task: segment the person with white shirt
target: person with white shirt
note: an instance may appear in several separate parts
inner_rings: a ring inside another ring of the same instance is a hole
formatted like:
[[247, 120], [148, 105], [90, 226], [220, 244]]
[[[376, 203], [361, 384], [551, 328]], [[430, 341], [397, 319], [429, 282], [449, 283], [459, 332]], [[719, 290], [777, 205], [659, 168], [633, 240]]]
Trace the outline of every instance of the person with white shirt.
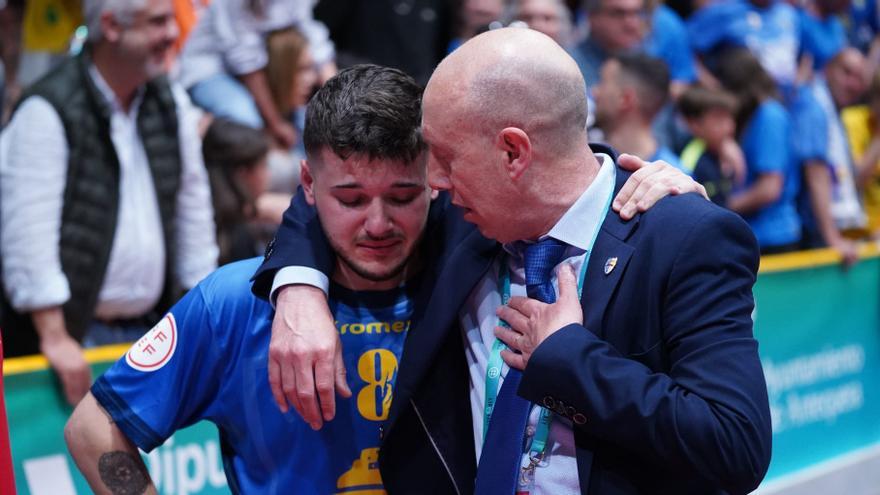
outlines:
[[87, 393], [91, 376], [81, 347], [136, 340], [176, 300], [182, 289], [191, 287], [216, 267], [217, 252], [209, 187], [196, 126], [200, 117], [182, 89], [170, 86], [163, 73], [177, 35], [171, 0], [85, 0], [84, 15], [89, 27], [89, 42], [81, 54], [68, 60], [26, 91], [0, 139], [0, 186], [2, 222], [0, 233], [4, 290], [2, 316], [3, 337], [11, 356], [41, 352], [58, 375], [67, 401], [74, 404]]
[[291, 148], [299, 139], [291, 121], [277, 109], [273, 100], [267, 73], [269, 57], [266, 45], [268, 36], [273, 32], [294, 27], [306, 37], [321, 84], [336, 73], [334, 47], [326, 27], [314, 19], [312, 13], [315, 0], [213, 0], [191, 32], [181, 52], [179, 81], [192, 97], [194, 103], [215, 115], [258, 129], [264, 129], [283, 148]]
[[[422, 135], [428, 145], [429, 185], [447, 194], [455, 208], [448, 216], [447, 232], [472, 228], [454, 248], [425, 262], [441, 272], [423, 313], [407, 335], [379, 457], [384, 486], [389, 493], [566, 494], [746, 494], [758, 486], [769, 465], [771, 436], [768, 397], [752, 328], [753, 295], [759, 256], [756, 239], [741, 218], [691, 194], [663, 198], [648, 211], [622, 218], [616, 212], [629, 175], [610, 148], [586, 143], [586, 87], [575, 62], [551, 38], [531, 30], [507, 28], [476, 36], [446, 58], [434, 72], [423, 97]], [[309, 251], [288, 238], [296, 231], [289, 229], [279, 235], [254, 283], [258, 292], [275, 280], [277, 335], [303, 349], [304, 336], [327, 335], [322, 320], [289, 328], [299, 317], [290, 312], [290, 289], [280, 286], [278, 266], [327, 269], [320, 250]], [[295, 390], [293, 401], [327, 400], [320, 387], [334, 381], [323, 362], [293, 370], [293, 384], [282, 369], [283, 392]], [[301, 380], [310, 386], [313, 373], [317, 390], [300, 390]], [[324, 356], [335, 354], [333, 342], [324, 346]], [[270, 378], [275, 363], [270, 342]]]

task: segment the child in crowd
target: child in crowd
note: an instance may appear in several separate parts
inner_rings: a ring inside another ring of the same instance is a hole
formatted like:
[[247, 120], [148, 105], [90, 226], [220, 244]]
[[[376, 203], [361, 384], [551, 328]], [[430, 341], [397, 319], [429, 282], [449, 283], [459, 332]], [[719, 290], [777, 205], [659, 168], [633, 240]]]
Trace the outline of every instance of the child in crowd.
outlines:
[[678, 108], [694, 138], [686, 145], [681, 154], [681, 163], [684, 171], [705, 187], [710, 199], [719, 206], [726, 206], [728, 198], [734, 184], [741, 184], [745, 176], [746, 165], [742, 150], [737, 143], [735, 134], [736, 128], [735, 119], [737, 104], [736, 98], [724, 91], [695, 86], [685, 90], [678, 102]]
[[219, 263], [223, 264], [256, 256], [261, 253], [260, 238], [254, 222], [258, 214], [256, 201], [266, 190], [268, 178], [266, 159], [269, 149], [269, 140], [262, 131], [224, 119], [217, 118], [208, 127], [203, 144], [204, 162], [209, 174], [217, 233], [217, 240], [220, 250]]

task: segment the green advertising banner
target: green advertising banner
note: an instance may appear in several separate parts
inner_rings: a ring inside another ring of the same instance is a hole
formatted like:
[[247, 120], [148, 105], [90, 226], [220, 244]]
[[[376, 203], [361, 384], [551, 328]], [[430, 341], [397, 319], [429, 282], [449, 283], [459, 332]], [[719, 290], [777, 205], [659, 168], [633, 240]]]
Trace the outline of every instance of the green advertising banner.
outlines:
[[[57, 379], [42, 363], [42, 358], [30, 358], [8, 359], [4, 364], [4, 386], [17, 491], [19, 495], [71, 495], [92, 493], [68, 453], [63, 437], [63, 428], [72, 410], [63, 399]], [[163, 445], [143, 457], [161, 495], [229, 494], [223, 469], [217, 430], [213, 424], [202, 422], [177, 433]], [[92, 364], [93, 375], [97, 376], [121, 355], [126, 348], [116, 346], [87, 351], [87, 357]]]
[[[847, 271], [842, 269], [831, 252], [815, 252], [764, 258], [756, 287], [755, 331], [767, 380], [774, 430], [772, 463], [764, 484], [777, 482], [854, 451], [880, 445], [880, 259], [875, 248], [865, 249], [865, 259]], [[18, 493], [22, 495], [71, 495], [91, 493], [67, 452], [62, 429], [71, 411], [62, 398], [57, 380], [40, 357], [8, 359], [4, 363], [5, 394]], [[212, 424], [203, 422], [181, 431], [144, 458], [161, 495], [219, 494], [229, 492], [223, 472], [217, 430]], [[96, 376], [124, 353], [125, 347], [117, 346], [86, 351]]]
[[[846, 271], [837, 263], [821, 263], [817, 266], [775, 270], [772, 262], [764, 264], [756, 286], [755, 332], [767, 382], [774, 430], [772, 462], [765, 483], [850, 452], [880, 444], [880, 259], [874, 253]], [[793, 259], [800, 255], [789, 255], [787, 262]]]

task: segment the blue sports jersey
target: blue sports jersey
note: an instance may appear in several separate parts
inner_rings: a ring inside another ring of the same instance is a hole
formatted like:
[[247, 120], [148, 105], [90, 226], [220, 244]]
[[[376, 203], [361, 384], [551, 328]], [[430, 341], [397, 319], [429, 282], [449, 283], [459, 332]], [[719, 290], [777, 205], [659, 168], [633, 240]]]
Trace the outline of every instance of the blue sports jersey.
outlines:
[[[801, 34], [800, 17], [795, 8], [781, 0], [775, 0], [765, 8], [759, 8], [747, 0], [732, 0], [711, 3], [692, 14], [687, 22], [690, 40], [695, 52], [705, 56], [727, 46], [747, 47], [760, 61], [765, 70], [774, 78], [786, 96], [791, 95], [796, 81], [798, 58], [800, 51]], [[712, 68], [713, 62], [709, 61], [708, 66]]]
[[130, 440], [146, 452], [162, 444], [174, 431], [205, 419], [218, 426], [226, 475], [233, 493], [283, 493], [314, 494], [382, 492], [378, 468], [379, 426], [388, 416], [399, 359], [412, 312], [410, 297], [405, 289], [358, 293], [336, 286], [331, 287], [330, 304], [342, 342], [349, 385], [354, 395], [350, 400], [338, 399], [336, 417], [319, 431], [313, 431], [293, 410], [283, 415], [274, 403], [268, 382], [267, 357], [273, 311], [269, 303], [252, 295], [249, 279], [262, 261], [256, 258], [221, 267], [180, 300], [157, 326], [152, 329], [92, 386], [92, 393]]
[[677, 13], [669, 7], [662, 3], [655, 8], [652, 16], [651, 29], [644, 43], [645, 51], [650, 55], [664, 60], [669, 68], [671, 81], [690, 83], [696, 81], [696, 69], [694, 55], [689, 40], [687, 29], [684, 23]]
[[777, 200], [758, 211], [744, 217], [752, 229], [761, 248], [781, 246], [797, 242], [800, 238], [801, 225], [796, 206], [796, 197], [799, 186], [799, 176], [790, 151], [791, 119], [783, 105], [775, 100], [771, 99], [762, 102], [754, 112], [740, 137], [740, 141], [747, 164], [746, 188], [750, 187], [761, 174], [772, 173], [780, 174], [784, 181], [782, 193]]
[[[821, 162], [827, 167], [831, 181], [831, 197], [830, 212], [838, 228], [843, 230], [863, 228], [867, 220], [860, 202], [855, 181], [856, 172], [846, 132], [826, 81], [823, 76], [817, 76], [811, 83], [801, 89], [792, 110], [795, 131], [792, 147], [798, 166], [802, 167], [813, 160]], [[818, 234], [818, 228], [816, 224], [808, 187], [804, 187], [799, 197], [799, 209], [806, 231]]]
[[813, 56], [813, 68], [818, 71], [822, 69], [833, 57], [847, 46], [848, 42], [844, 26], [838, 16], [834, 15], [821, 19], [804, 9], [800, 9], [802, 32], [802, 51]]

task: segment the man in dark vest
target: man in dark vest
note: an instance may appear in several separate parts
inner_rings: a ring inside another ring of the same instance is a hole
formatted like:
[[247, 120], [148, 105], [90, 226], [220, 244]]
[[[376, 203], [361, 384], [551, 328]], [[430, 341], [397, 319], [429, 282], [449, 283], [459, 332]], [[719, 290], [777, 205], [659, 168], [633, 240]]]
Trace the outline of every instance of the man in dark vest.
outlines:
[[171, 0], [84, 0], [84, 16], [89, 28], [89, 41], [84, 50], [26, 90], [0, 140], [0, 193], [3, 199], [1, 237], [4, 291], [1, 327], [9, 356], [42, 352], [59, 377], [67, 400], [74, 405], [88, 390], [91, 376], [81, 348], [136, 339], [168, 308], [184, 288], [191, 287], [215, 267], [217, 252], [208, 183], [203, 165], [197, 128], [198, 117], [182, 90], [171, 86], [163, 76], [177, 35]]

